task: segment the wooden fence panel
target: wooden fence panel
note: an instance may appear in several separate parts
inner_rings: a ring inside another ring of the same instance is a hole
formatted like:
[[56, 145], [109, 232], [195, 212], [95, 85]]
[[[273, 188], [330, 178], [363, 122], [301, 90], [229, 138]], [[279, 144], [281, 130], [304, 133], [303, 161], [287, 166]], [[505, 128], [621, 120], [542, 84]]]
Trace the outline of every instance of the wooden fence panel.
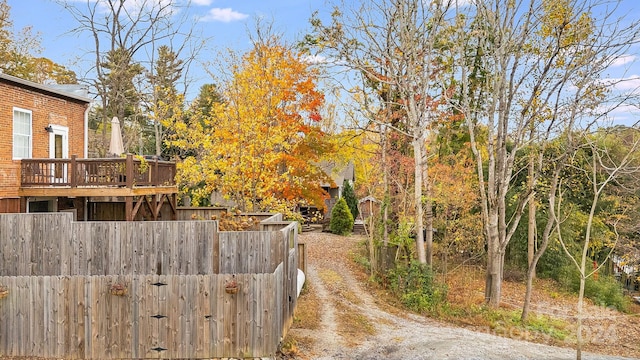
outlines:
[[[71, 223], [69, 214], [0, 216], [0, 284], [9, 287], [9, 296], [0, 301], [0, 356], [34, 356], [74, 359], [180, 358], [265, 357], [276, 355], [278, 343], [290, 322], [295, 304], [297, 233], [290, 227], [268, 232], [217, 233], [217, 223], [212, 221], [152, 223], [131, 222]], [[238, 294], [225, 293], [225, 283], [233, 279], [239, 284]], [[124, 284], [128, 290], [125, 296], [111, 294], [113, 284]], [[54, 272], [54, 276], [14, 276], [19, 273], [41, 275]], [[224, 274], [212, 274], [217, 266]], [[66, 234], [67, 238], [58, 240], [58, 234]], [[28, 262], [17, 269], [11, 266]]]
[[220, 232], [219, 235], [221, 257], [219, 265], [221, 273], [272, 273], [277, 266], [289, 257], [288, 238], [283, 233], [288, 233], [291, 228], [288, 228], [281, 231], [259, 232]]
[[[279, 285], [283, 280], [283, 268], [281, 264], [274, 274], [177, 275], [132, 275], [82, 276], [0, 277], [0, 283], [9, 287], [9, 297], [0, 300], [0, 309], [0, 356], [35, 356], [74, 359], [179, 358], [244, 357], [257, 357], [274, 356], [282, 333], [283, 311], [282, 301], [285, 290]], [[233, 279], [240, 285], [237, 294], [225, 294], [224, 284]], [[122, 296], [111, 294], [111, 287], [115, 284], [125, 284], [128, 292]]]
[[72, 215], [64, 213], [47, 214], [0, 214], [0, 276], [102, 275], [151, 274], [179, 275], [216, 273], [218, 265], [217, 221], [155, 222], [72, 222]]

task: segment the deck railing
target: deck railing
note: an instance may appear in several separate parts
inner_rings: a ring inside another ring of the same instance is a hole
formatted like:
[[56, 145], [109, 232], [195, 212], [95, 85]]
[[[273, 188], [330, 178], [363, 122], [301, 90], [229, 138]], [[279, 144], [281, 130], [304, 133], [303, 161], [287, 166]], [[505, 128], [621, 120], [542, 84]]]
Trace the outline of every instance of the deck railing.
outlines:
[[68, 159], [21, 159], [21, 187], [55, 186], [76, 188], [81, 187], [125, 187], [132, 188], [136, 186], [175, 186], [176, 163], [166, 161], [139, 159], [130, 154], [123, 158], [78, 159], [75, 155]]

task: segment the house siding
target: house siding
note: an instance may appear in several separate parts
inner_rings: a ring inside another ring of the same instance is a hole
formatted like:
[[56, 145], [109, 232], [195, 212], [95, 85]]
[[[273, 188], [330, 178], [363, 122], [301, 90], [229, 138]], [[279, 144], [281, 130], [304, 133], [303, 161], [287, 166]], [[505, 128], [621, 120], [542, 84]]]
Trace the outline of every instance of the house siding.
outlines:
[[32, 115], [32, 158], [49, 158], [49, 134], [44, 128], [50, 124], [68, 127], [69, 155], [84, 156], [84, 139], [85, 127], [84, 116], [88, 103], [71, 97], [67, 98], [54, 92], [50, 93], [38, 88], [31, 88], [23, 84], [18, 84], [4, 78], [0, 78], [0, 196], [0, 200], [4, 198], [17, 198], [20, 185], [20, 161], [13, 161], [13, 148], [12, 144], [13, 136], [13, 111], [15, 107], [31, 111]]

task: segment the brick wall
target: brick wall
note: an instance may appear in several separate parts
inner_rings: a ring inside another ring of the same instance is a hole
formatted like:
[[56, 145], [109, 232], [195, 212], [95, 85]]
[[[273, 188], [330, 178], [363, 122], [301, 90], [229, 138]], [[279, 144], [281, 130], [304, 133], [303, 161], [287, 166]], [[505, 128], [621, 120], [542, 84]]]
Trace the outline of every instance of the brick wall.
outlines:
[[19, 184], [19, 161], [12, 161], [13, 108], [17, 107], [32, 112], [32, 158], [49, 158], [49, 134], [44, 128], [50, 124], [65, 126], [69, 128], [69, 155], [77, 154], [79, 158], [84, 156], [84, 113], [88, 104], [75, 99], [61, 97], [43, 92], [37, 89], [30, 89], [0, 78], [0, 198], [17, 196]]

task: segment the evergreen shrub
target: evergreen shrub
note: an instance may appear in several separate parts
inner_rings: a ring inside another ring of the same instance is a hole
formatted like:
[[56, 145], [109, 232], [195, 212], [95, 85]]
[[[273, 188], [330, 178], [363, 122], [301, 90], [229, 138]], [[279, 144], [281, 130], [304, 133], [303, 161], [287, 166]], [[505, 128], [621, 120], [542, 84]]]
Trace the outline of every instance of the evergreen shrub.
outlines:
[[342, 235], [349, 235], [352, 231], [354, 223], [354, 219], [350, 211], [344, 198], [340, 198], [333, 208], [331, 213], [330, 228], [331, 232], [335, 234]]

